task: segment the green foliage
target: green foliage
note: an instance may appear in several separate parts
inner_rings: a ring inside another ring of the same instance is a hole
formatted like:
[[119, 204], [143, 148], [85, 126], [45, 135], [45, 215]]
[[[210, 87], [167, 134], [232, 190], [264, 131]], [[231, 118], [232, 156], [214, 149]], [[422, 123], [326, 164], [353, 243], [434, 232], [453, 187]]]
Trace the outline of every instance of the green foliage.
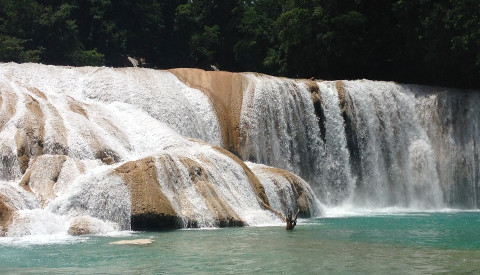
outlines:
[[29, 50], [25, 49], [24, 45], [26, 42], [26, 40], [19, 39], [19, 38], [6, 35], [0, 34], [0, 60], [18, 62], [37, 62], [41, 61], [40, 55], [43, 52], [39, 49], [35, 50]]
[[280, 0], [140, 0], [82, 0], [37, 1], [33, 0], [0, 0], [0, 61], [31, 62], [71, 65], [98, 65], [123, 66], [127, 56], [144, 57], [149, 66], [162, 68], [181, 67], [209, 68], [212, 63], [224, 70], [237, 71], [254, 71], [291, 77], [314, 77], [328, 79], [363, 78], [392, 80], [428, 84], [480, 88], [480, 1], [476, 0]]
[[72, 58], [71, 56], [74, 65], [79, 66], [103, 66], [105, 62], [104, 58], [105, 60], [104, 54], [100, 53], [95, 49], [93, 50], [78, 50], [73, 53]]
[[221, 40], [220, 33], [220, 29], [218, 25], [211, 26], [213, 27], [204, 26], [204, 31], [193, 35], [191, 39], [191, 47], [193, 50], [192, 54], [195, 59], [195, 63], [205, 66], [209, 64], [213, 64], [214, 60], [214, 56], [218, 49], [216, 48]]
[[451, 50], [466, 57], [466, 58], [473, 57], [476, 71], [480, 73], [480, 13], [479, 15], [480, 7], [480, 1], [474, 0], [450, 0], [451, 9], [447, 10], [445, 17], [445, 27], [452, 32], [451, 43]]

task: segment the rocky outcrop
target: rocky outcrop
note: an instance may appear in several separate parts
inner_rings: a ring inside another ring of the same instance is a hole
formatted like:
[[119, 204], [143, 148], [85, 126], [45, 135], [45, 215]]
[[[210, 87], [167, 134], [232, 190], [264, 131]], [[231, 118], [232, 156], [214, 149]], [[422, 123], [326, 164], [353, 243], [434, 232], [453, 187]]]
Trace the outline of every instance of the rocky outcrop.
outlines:
[[95, 232], [96, 231], [92, 228], [92, 224], [89, 221], [89, 220], [83, 217], [78, 217], [72, 221], [68, 230], [68, 234], [75, 236], [91, 234]]
[[[213, 178], [211, 168], [198, 160], [192, 155], [174, 156], [166, 154], [155, 157], [150, 157], [128, 162], [114, 169], [114, 173], [120, 175], [130, 191], [132, 208], [131, 219], [132, 230], [153, 230], [201, 226], [195, 212], [197, 206], [187, 203], [193, 198], [183, 197], [185, 190], [192, 188], [204, 202], [213, 221], [208, 223], [213, 226], [241, 226], [245, 223], [231, 206], [224, 199], [218, 192], [218, 187], [214, 181], [219, 179]], [[268, 199], [262, 185], [250, 169], [239, 159], [231, 153], [223, 149], [216, 147], [214, 149], [234, 161], [244, 172], [256, 194], [259, 204], [264, 203], [268, 205]], [[173, 201], [166, 196], [166, 192], [175, 192]], [[185, 170], [189, 172], [186, 177], [182, 176]], [[205, 164], [213, 160], [204, 159]], [[163, 191], [162, 186], [169, 189]], [[159, 172], [163, 178], [158, 178]], [[232, 187], [236, 184], [232, 182]]]
[[135, 161], [130, 161], [116, 168], [115, 172], [121, 175], [130, 192], [132, 209], [131, 220], [131, 226], [133, 230], [151, 230], [158, 229], [177, 228], [181, 227], [181, 222], [172, 206], [162, 191], [157, 178], [158, 171], [153, 156]]
[[20, 185], [27, 191], [34, 193], [39, 199], [43, 206], [56, 197], [54, 188], [61, 171], [63, 165], [67, 159], [67, 157], [63, 155], [41, 155], [33, 159], [31, 164], [20, 181]]
[[2, 195], [0, 195], [0, 236], [4, 236], [8, 229], [8, 228], [12, 221], [14, 213], [14, 209], [6, 203], [7, 199]]
[[209, 98], [213, 104], [222, 129], [222, 136], [224, 143], [223, 147], [237, 155], [240, 152], [239, 141], [240, 132], [239, 127], [243, 96], [243, 91], [247, 80], [242, 74], [220, 71], [206, 71], [199, 69], [193, 69], [182, 68], [169, 70], [169, 71], [176, 75], [182, 82], [191, 87], [203, 91]]
[[314, 194], [308, 183], [299, 177], [285, 170], [260, 164], [248, 163], [248, 165], [258, 178], [261, 183], [268, 191], [267, 193], [270, 197], [271, 202], [270, 207], [286, 216], [289, 211], [294, 212], [299, 209], [299, 217], [310, 217], [320, 215], [322, 210], [316, 199]]

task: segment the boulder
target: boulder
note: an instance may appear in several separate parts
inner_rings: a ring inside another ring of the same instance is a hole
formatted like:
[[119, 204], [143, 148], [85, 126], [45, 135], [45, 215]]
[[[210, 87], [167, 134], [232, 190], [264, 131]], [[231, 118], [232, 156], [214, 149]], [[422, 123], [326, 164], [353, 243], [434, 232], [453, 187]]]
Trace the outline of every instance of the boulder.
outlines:
[[78, 217], [72, 222], [68, 230], [68, 233], [75, 236], [91, 234], [95, 232], [94, 231], [91, 224], [88, 219], [87, 219], [83, 217]]
[[12, 223], [14, 213], [15, 213], [14, 209], [7, 204], [3, 195], [0, 195], [0, 236], [4, 236], [6, 233], [10, 224]]
[[[296, 175], [285, 170], [260, 164], [248, 163], [249, 166], [255, 175], [260, 179], [262, 184], [269, 184], [264, 180], [268, 180], [270, 184], [274, 185], [277, 192], [276, 197], [277, 195], [281, 202], [280, 208], [273, 210], [276, 212], [283, 212], [285, 216], [289, 210], [293, 212], [297, 209], [300, 211], [299, 216], [302, 217], [311, 217], [315, 215], [319, 215], [321, 213], [321, 209], [311, 188], [303, 179]], [[289, 191], [290, 189], [293, 194], [293, 198], [289, 197], [291, 193]], [[284, 205], [289, 202], [290, 201], [291, 205]]]
[[155, 162], [155, 158], [151, 157], [147, 157], [136, 161], [130, 161], [116, 168], [115, 172], [122, 177], [130, 192], [132, 209], [131, 218], [131, 226], [132, 230], [152, 230], [176, 228], [180, 228], [182, 223], [169, 201], [162, 191], [157, 179], [157, 168]]
[[47, 204], [56, 197], [54, 188], [63, 166], [68, 157], [61, 155], [40, 155], [42, 156], [35, 157], [21, 179], [20, 184], [25, 190], [32, 192], [38, 197], [43, 205]]

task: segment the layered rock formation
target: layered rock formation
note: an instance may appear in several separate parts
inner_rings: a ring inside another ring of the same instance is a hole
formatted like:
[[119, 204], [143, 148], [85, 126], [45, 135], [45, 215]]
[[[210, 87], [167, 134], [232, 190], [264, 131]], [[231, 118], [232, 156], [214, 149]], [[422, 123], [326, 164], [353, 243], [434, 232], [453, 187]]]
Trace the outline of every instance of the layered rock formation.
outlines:
[[183, 68], [169, 70], [174, 74], [183, 82], [190, 87], [200, 90], [206, 94], [212, 102], [222, 130], [222, 135], [224, 148], [237, 155], [240, 151], [240, 143], [239, 145], [240, 132], [239, 125], [243, 99], [243, 93], [248, 83], [248, 79], [241, 74], [219, 71], [206, 71], [198, 69], [190, 69]]
[[[172, 71], [178, 78], [186, 82], [186, 86], [170, 73], [145, 69], [78, 68], [48, 66], [33, 64], [2, 64], [0, 68], [1, 130], [0, 134], [2, 162], [0, 184], [1, 208], [0, 225], [2, 234], [9, 236], [20, 236], [37, 232], [68, 233], [74, 235], [104, 233], [114, 229], [153, 230], [171, 228], [250, 225], [279, 222], [278, 217], [269, 210], [271, 203], [281, 206], [283, 202], [272, 202], [265, 192], [264, 185], [244, 162], [237, 157], [239, 150], [239, 125], [245, 77], [239, 74], [181, 69]], [[305, 196], [301, 186], [293, 183], [286, 188], [300, 197]], [[318, 207], [313, 200], [302, 204], [302, 211], [305, 215], [315, 212], [308, 207]], [[49, 229], [36, 231], [40, 223]], [[215, 145], [221, 145], [232, 152], [225, 150]], [[309, 198], [315, 198], [310, 189]], [[295, 183], [299, 179], [288, 177]]]
[[479, 207], [480, 186], [479, 145], [480, 97], [478, 92], [405, 85], [389, 82], [296, 80], [251, 73], [208, 72], [196, 69], [178, 69], [163, 71], [139, 68], [79, 68], [10, 63], [0, 65], [0, 232], [8, 236], [36, 234], [39, 224], [49, 228], [40, 232], [80, 234], [95, 234], [118, 230], [153, 230], [172, 228], [280, 224], [279, 216], [300, 208], [303, 218], [321, 214], [319, 199], [328, 206], [348, 205], [371, 208], [394, 207], [413, 209], [436, 209], [450, 206]]

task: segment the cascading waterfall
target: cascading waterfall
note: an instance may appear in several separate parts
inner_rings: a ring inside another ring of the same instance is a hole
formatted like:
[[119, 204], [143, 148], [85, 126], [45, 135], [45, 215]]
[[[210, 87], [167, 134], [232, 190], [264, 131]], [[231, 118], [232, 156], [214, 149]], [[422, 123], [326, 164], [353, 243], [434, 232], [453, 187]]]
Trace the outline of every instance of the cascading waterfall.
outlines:
[[[243, 138], [242, 157], [257, 162], [283, 168], [300, 175], [310, 183], [323, 202], [330, 205], [349, 204], [368, 208], [397, 207], [417, 209], [444, 208], [443, 191], [440, 184], [437, 153], [432, 146], [430, 134], [419, 116], [418, 95], [406, 86], [386, 82], [358, 81], [317, 82], [320, 100], [318, 124], [308, 90], [303, 81], [265, 77], [249, 74], [250, 84], [246, 90], [243, 105], [241, 127]], [[476, 177], [476, 173], [470, 173], [471, 178]], [[470, 159], [474, 160], [476, 156], [472, 154]], [[338, 94], [342, 94], [341, 103]], [[310, 150], [315, 145], [318, 149]]]
[[324, 196], [327, 203], [331, 205], [340, 203], [351, 200], [355, 186], [355, 182], [352, 176], [349, 160], [350, 156], [347, 145], [344, 121], [342, 115], [337, 91], [334, 82], [317, 82], [319, 89], [319, 95], [321, 99], [321, 107], [324, 119], [324, 123], [325, 157], [322, 177], [318, 180], [322, 182]]
[[274, 224], [279, 220], [272, 213], [263, 210], [258, 203], [257, 198], [247, 176], [241, 167], [236, 162], [215, 150], [203, 145], [194, 145], [186, 149], [170, 150], [168, 155], [163, 155], [157, 159], [156, 164], [160, 186], [183, 222], [183, 227], [213, 227], [218, 226], [218, 218], [228, 216], [239, 218], [248, 225]]
[[306, 84], [300, 81], [248, 74], [249, 85], [245, 92], [240, 126], [243, 137], [242, 155], [243, 159], [285, 169], [301, 176], [313, 185], [312, 187], [323, 201], [328, 204], [338, 204], [349, 198], [352, 194], [354, 186], [354, 181], [350, 172], [349, 153], [347, 149], [344, 124], [340, 109], [338, 96], [333, 83], [326, 83], [318, 82], [323, 120], [319, 121], [316, 116], [311, 94]]
[[474, 91], [455, 91], [434, 87], [409, 86], [412, 90], [416, 91], [417, 100], [416, 105], [419, 118], [428, 135], [435, 153], [438, 173], [441, 187], [444, 191], [445, 201], [450, 205], [465, 208], [476, 208], [480, 207], [479, 197], [480, 193], [480, 163], [479, 159], [480, 153], [480, 106], [480, 95]]
[[[151, 156], [155, 156], [158, 175], [158, 184], [175, 210], [186, 226], [206, 227], [219, 225], [219, 218], [227, 219], [232, 216], [248, 225], [273, 224], [280, 222], [279, 218], [262, 208], [242, 166], [211, 147], [189, 139], [195, 138], [217, 146], [222, 145], [221, 131], [212, 103], [201, 91], [189, 88], [168, 72], [149, 70], [99, 68], [70, 68], [29, 64], [3, 64], [0, 68], [1, 101], [0, 134], [2, 162], [1, 170], [0, 195], [8, 198], [7, 206], [16, 211], [6, 236], [13, 237], [29, 235], [57, 235], [93, 233], [97, 234], [130, 229], [132, 207], [130, 203], [130, 194], [125, 181], [115, 169], [128, 162]], [[203, 179], [192, 175], [192, 167], [200, 167]], [[159, 160], [166, 156], [173, 161], [167, 165]], [[216, 200], [205, 198], [215, 196]]]
[[[273, 77], [249, 73], [241, 74], [242, 102], [240, 118], [232, 117], [225, 121], [233, 131], [239, 131], [238, 153], [243, 161], [217, 147], [222, 147], [225, 136], [231, 139], [237, 135], [224, 136], [217, 115], [229, 111], [221, 106], [237, 106], [228, 100], [217, 106], [211, 102], [213, 96], [187, 86], [169, 72], [135, 68], [121, 69], [87, 67], [79, 68], [10, 63], [0, 65], [0, 155], [2, 162], [0, 168], [0, 207], [15, 212], [7, 232], [0, 233], [12, 237], [41, 234], [101, 234], [119, 230], [129, 230], [133, 220], [142, 216], [136, 212], [150, 202], [131, 186], [149, 181], [162, 195], [162, 205], [171, 210], [181, 227], [206, 227], [243, 224], [252, 225], [280, 224], [280, 219], [261, 204], [268, 200], [270, 208], [284, 214], [298, 207], [305, 209], [305, 216], [320, 215], [324, 205], [374, 209], [396, 207], [420, 210], [441, 208], [447, 206], [477, 208], [480, 203], [480, 147], [480, 95], [475, 92], [362, 80], [352, 81], [307, 81]], [[138, 206], [129, 200], [135, 196], [144, 204]], [[146, 177], [137, 183], [138, 177]]]
[[284, 169], [300, 175], [310, 182], [314, 182], [321, 176], [324, 162], [324, 145], [320, 137], [320, 131], [309, 91], [305, 84], [288, 79], [277, 78], [266, 76], [260, 76], [252, 74], [247, 74], [249, 85], [245, 90], [240, 123], [241, 145], [241, 153], [242, 159], [265, 164]]
[[69, 191], [63, 195], [58, 197], [48, 205], [47, 210], [60, 216], [71, 218], [87, 216], [108, 222], [113, 225], [115, 229], [130, 230], [130, 218], [131, 208], [129, 191], [118, 176], [111, 175], [111, 167], [100, 166], [100, 167], [93, 169], [90, 173], [77, 177]]
[[365, 81], [346, 81], [341, 84], [345, 92], [346, 115], [349, 122], [347, 131], [355, 134], [351, 136], [349, 147], [355, 157], [354, 162], [354, 172], [358, 179], [354, 197], [354, 204], [370, 207], [376, 207], [395, 206], [420, 209], [441, 207], [443, 203], [442, 192], [440, 188], [434, 153], [429, 139], [416, 114], [415, 95], [408, 89], [393, 83]]

